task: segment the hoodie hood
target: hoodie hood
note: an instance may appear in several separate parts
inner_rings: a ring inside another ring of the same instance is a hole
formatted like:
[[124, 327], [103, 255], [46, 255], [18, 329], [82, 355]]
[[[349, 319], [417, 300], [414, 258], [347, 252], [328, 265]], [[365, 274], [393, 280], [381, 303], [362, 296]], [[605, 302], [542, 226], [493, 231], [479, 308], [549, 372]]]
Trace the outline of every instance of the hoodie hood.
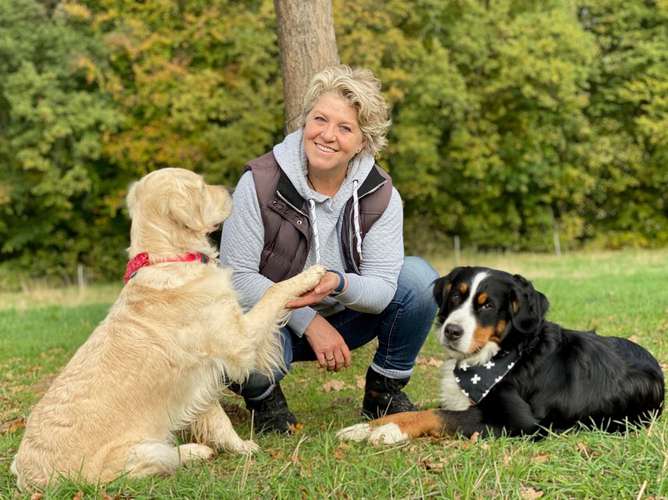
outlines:
[[274, 146], [273, 153], [278, 163], [300, 195], [307, 200], [312, 200], [316, 203], [323, 203], [331, 198], [334, 205], [338, 206], [344, 204], [351, 197], [355, 180], [358, 186], [365, 180], [375, 163], [373, 156], [366, 152], [358, 154], [350, 161], [348, 172], [336, 195], [332, 197], [319, 193], [311, 188], [307, 181], [307, 161], [303, 144], [303, 127], [285, 137], [284, 141]]

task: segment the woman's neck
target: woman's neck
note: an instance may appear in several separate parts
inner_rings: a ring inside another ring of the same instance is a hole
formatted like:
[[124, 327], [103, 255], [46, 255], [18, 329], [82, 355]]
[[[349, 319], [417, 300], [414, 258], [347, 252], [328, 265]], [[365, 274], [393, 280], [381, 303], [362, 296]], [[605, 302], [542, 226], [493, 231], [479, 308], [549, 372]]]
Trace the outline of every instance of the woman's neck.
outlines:
[[312, 188], [319, 193], [329, 196], [334, 196], [338, 191], [345, 179], [347, 173], [347, 169], [340, 172], [335, 172], [330, 175], [309, 171], [307, 174], [307, 179]]

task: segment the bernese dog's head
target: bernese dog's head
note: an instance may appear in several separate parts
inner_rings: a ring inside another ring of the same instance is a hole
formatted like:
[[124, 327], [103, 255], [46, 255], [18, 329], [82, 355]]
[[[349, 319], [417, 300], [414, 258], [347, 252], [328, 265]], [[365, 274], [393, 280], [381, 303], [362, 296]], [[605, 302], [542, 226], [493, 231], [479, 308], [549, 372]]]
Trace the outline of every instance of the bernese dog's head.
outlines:
[[496, 354], [501, 348], [509, 348], [523, 342], [540, 328], [549, 305], [547, 298], [535, 289], [531, 283], [520, 275], [512, 275], [502, 271], [481, 267], [456, 267], [447, 276], [437, 279], [434, 285], [434, 297], [439, 307], [437, 316], [439, 341], [451, 358], [470, 360], [474, 363], [484, 363]]

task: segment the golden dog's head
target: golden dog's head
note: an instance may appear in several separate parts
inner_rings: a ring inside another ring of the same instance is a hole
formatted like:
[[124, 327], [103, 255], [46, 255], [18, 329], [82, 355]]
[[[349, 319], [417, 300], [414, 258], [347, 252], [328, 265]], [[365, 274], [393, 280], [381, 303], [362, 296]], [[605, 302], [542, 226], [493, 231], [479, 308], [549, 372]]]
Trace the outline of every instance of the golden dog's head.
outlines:
[[128, 209], [132, 220], [131, 235], [131, 244], [128, 250], [131, 257], [141, 252], [147, 252], [158, 257], [168, 257], [188, 252], [199, 252], [213, 257], [217, 256], [217, 252], [206, 235], [216, 230], [219, 226], [230, 214], [232, 205], [230, 196], [224, 187], [206, 184], [201, 176], [185, 169], [175, 168], [165, 168], [150, 173], [131, 186], [127, 196]]

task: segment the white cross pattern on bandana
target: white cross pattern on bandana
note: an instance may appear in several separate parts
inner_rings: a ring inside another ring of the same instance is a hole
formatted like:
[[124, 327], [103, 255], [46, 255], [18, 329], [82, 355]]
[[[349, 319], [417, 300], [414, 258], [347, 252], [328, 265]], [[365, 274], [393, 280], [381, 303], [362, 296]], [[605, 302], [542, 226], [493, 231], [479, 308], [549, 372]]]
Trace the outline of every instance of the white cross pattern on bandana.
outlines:
[[511, 351], [501, 351], [490, 360], [484, 364], [471, 366], [465, 360], [458, 364], [454, 370], [455, 379], [463, 393], [475, 404], [479, 403], [483, 398], [487, 396], [491, 389], [504, 378], [515, 365], [521, 354], [516, 350]]

